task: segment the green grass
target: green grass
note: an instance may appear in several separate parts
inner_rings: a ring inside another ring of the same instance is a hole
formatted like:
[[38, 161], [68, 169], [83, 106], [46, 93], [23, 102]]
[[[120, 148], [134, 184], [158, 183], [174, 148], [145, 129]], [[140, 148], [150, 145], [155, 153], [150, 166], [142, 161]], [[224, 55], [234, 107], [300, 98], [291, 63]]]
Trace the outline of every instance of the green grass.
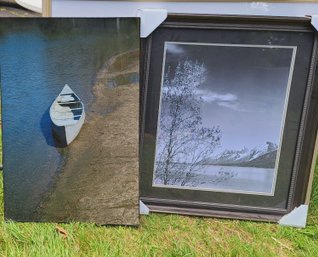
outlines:
[[[2, 144], [0, 141], [0, 164], [2, 167]], [[2, 137], [2, 131], [1, 122], [1, 118], [0, 120], [0, 140]], [[0, 116], [1, 114], [1, 109], [0, 111]], [[1, 105], [1, 101], [0, 103]]]
[[[58, 224], [68, 232], [65, 239], [55, 231], [57, 224], [41, 223], [19, 223], [3, 221], [3, 193], [0, 189], [0, 214], [1, 218], [0, 233], [0, 256], [53, 256], [149, 256], [166, 256], [170, 257], [181, 256], [291, 256], [318, 256], [318, 164], [317, 166], [312, 198], [308, 219], [308, 223], [306, 229], [299, 229], [287, 227], [282, 227], [276, 224], [209, 218], [198, 218], [173, 215], [165, 215], [153, 214], [141, 217], [141, 224], [140, 228], [100, 226], [82, 223]], [[2, 176], [1, 174], [0, 186], [2, 189]]]

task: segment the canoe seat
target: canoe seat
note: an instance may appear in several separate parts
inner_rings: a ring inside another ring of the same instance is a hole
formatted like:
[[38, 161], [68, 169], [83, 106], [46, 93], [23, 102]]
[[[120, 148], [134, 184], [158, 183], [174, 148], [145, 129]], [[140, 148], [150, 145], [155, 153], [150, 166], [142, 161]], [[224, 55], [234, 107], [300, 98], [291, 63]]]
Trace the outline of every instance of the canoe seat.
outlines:
[[60, 103], [72, 102], [76, 100], [75, 98], [70, 95], [60, 95], [59, 100]]
[[55, 113], [54, 118], [57, 120], [77, 120], [81, 117], [82, 113], [81, 111], [78, 115], [75, 111], [84, 109], [82, 107], [78, 108], [70, 108], [69, 106], [65, 105], [56, 104], [55, 106], [54, 104], [53, 112]]
[[54, 118], [57, 120], [76, 120], [80, 117], [82, 116], [80, 115], [74, 115], [70, 116], [66, 116], [62, 117], [64, 116], [58, 117]]
[[54, 106], [54, 111], [61, 112], [65, 112], [63, 113], [67, 112], [71, 112], [71, 108], [67, 106], [62, 106], [57, 104], [57, 105]]
[[74, 95], [74, 93], [62, 93], [64, 94], [60, 94], [60, 96]]
[[59, 104], [63, 105], [64, 104], [65, 105], [75, 103], [79, 103], [82, 101], [78, 101], [77, 100], [73, 101], [68, 101], [64, 102], [58, 101]]

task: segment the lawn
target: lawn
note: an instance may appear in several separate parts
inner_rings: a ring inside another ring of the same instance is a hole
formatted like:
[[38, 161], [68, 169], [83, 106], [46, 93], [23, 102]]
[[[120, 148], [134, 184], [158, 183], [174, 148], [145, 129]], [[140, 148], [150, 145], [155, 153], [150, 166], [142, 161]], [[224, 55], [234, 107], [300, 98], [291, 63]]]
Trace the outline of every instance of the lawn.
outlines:
[[[198, 218], [173, 215], [165, 215], [153, 214], [141, 217], [141, 224], [140, 228], [107, 226], [99, 226], [83, 223], [58, 224], [40, 223], [25, 223], [3, 222], [3, 213], [2, 173], [0, 182], [1, 192], [0, 196], [1, 212], [0, 243], [0, 256], [77, 256], [187, 256], [299, 256], [318, 256], [318, 166], [317, 164], [312, 199], [308, 221], [306, 229], [299, 229], [287, 227], [281, 227], [276, 224], [209, 218]], [[61, 228], [58, 234], [57, 225]]]

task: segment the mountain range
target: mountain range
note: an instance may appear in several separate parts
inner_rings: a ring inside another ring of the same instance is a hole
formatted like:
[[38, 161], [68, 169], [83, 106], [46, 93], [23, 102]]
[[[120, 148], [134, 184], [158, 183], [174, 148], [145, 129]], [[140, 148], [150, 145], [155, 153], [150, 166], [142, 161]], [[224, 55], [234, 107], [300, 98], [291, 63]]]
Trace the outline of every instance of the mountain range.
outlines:
[[249, 149], [245, 147], [240, 150], [226, 150], [217, 155], [213, 157], [208, 158], [203, 161], [203, 164], [208, 165], [236, 166], [243, 167], [253, 167], [270, 168], [274, 168], [277, 154], [278, 145], [274, 143], [270, 142], [266, 142], [265, 144]]

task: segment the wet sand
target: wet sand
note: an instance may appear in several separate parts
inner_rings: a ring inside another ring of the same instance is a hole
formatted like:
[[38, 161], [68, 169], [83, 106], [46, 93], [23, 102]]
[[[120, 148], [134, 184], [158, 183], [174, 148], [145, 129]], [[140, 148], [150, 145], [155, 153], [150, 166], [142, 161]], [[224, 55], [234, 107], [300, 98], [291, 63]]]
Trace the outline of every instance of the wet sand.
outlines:
[[66, 161], [62, 168], [51, 193], [41, 205], [38, 211], [40, 220], [63, 222], [74, 220], [79, 221], [87, 221], [99, 224], [115, 224], [138, 225], [139, 221], [139, 188], [138, 184], [139, 178], [138, 156], [139, 128], [139, 83], [117, 83], [117, 81], [126, 82], [124, 78], [130, 74], [138, 74], [139, 70], [138, 51], [132, 51], [112, 57], [98, 73], [92, 90], [95, 97], [94, 101], [86, 110], [86, 120], [77, 138], [66, 148], [62, 150]]

